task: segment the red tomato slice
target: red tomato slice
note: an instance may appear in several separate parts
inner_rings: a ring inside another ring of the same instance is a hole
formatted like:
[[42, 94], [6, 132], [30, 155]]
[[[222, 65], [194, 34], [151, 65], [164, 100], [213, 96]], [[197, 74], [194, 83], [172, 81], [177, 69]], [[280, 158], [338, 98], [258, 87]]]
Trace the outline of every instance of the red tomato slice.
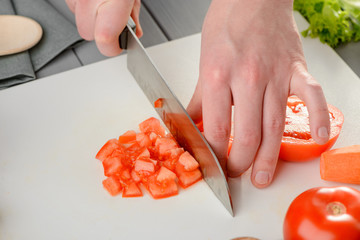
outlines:
[[284, 220], [283, 228], [284, 240], [301, 239], [314, 239], [351, 240], [360, 239], [360, 193], [358, 190], [348, 187], [320, 187], [307, 190], [294, 199], [289, 207]]
[[339, 135], [344, 121], [343, 114], [335, 107], [329, 104], [328, 107], [330, 118], [331, 130], [330, 135], [330, 139], [326, 144], [322, 145], [317, 144], [311, 136], [310, 131], [308, 111], [303, 101], [295, 96], [288, 97], [286, 116], [286, 122], [280, 150], [279, 158], [288, 161], [307, 161], [319, 157], [321, 153], [329, 149], [333, 146]]

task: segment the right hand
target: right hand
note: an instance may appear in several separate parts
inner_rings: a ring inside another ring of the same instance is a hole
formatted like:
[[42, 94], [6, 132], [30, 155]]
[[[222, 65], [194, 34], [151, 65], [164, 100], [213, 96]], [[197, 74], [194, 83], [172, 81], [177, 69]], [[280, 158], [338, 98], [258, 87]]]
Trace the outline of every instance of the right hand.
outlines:
[[122, 50], [119, 46], [119, 36], [125, 27], [130, 16], [132, 17], [136, 25], [136, 36], [141, 37], [143, 33], [139, 20], [139, 16], [141, 1], [139, 0], [65, 0], [70, 10], [75, 14], [77, 28], [81, 37], [88, 41], [95, 40], [97, 47], [102, 54], [106, 56], [115, 56], [120, 54]]

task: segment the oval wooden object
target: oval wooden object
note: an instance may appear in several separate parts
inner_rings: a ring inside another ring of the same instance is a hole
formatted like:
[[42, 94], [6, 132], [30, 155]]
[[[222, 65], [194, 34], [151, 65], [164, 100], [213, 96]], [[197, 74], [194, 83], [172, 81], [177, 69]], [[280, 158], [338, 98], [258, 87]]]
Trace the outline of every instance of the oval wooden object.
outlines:
[[32, 19], [23, 16], [11, 15], [0, 15], [0, 56], [12, 54], [24, 51], [32, 47], [37, 44], [40, 40], [42, 36], [43, 32], [40, 24]]

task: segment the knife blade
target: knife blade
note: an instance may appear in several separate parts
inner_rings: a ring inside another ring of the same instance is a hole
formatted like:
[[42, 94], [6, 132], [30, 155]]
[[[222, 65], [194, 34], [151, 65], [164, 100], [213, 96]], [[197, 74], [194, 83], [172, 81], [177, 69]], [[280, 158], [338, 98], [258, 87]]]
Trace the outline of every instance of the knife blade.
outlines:
[[160, 98], [162, 101], [162, 106], [155, 109], [165, 125], [179, 144], [183, 148], [194, 156], [194, 158], [198, 161], [205, 181], [230, 214], [232, 216], [234, 216], [233, 209], [229, 187], [225, 175], [217, 158], [210, 146], [202, 134], [196, 126], [182, 105], [169, 87], [142, 45], [135, 33], [135, 24], [131, 18], [119, 38], [119, 43], [121, 48], [127, 50], [127, 67], [142, 90], [152, 105], [154, 106], [154, 102]]

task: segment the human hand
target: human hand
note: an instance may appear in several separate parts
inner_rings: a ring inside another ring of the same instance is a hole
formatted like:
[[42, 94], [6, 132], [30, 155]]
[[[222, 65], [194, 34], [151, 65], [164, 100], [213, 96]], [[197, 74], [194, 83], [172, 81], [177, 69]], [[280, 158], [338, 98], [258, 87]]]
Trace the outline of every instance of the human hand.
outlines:
[[[308, 73], [299, 34], [293, 18], [292, 0], [213, 0], [204, 22], [202, 33], [200, 64], [200, 72], [197, 86], [187, 109], [190, 115], [196, 123], [203, 119], [204, 135], [218, 157], [222, 166], [230, 177], [237, 177], [252, 165], [251, 181], [256, 187], [261, 188], [268, 186], [273, 178], [278, 158], [285, 123], [287, 96], [292, 95], [298, 95], [307, 105], [310, 117], [311, 135], [317, 143], [324, 144], [328, 139], [329, 127], [329, 115], [325, 98], [321, 87], [312, 76]], [[227, 152], [232, 120], [232, 105], [234, 105], [234, 139], [229, 157]]]
[[77, 28], [81, 37], [88, 41], [95, 40], [97, 47], [102, 54], [106, 56], [115, 56], [121, 53], [122, 50], [119, 46], [119, 36], [125, 27], [130, 16], [132, 17], [136, 25], [136, 36], [141, 37], [143, 33], [139, 21], [139, 16], [141, 1], [139, 0], [65, 0], [69, 8], [75, 15]]

